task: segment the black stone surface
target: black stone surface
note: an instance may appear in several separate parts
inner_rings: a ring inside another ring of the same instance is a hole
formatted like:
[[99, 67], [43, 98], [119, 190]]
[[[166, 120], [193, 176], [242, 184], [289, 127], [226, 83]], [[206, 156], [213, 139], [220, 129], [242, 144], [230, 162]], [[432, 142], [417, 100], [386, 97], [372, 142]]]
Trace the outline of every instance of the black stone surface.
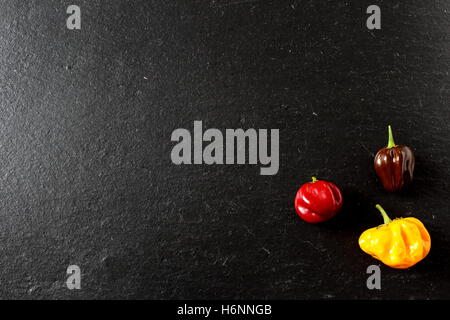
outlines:
[[[82, 298], [197, 299], [231, 298], [312, 299], [427, 299], [450, 298], [450, 159], [449, 92], [450, 34], [449, 1], [266, 1], [262, 0], [98, 1], [1, 1], [0, 10], [0, 298]], [[179, 127], [192, 130], [193, 120], [202, 120], [205, 128], [280, 128], [280, 172], [274, 176], [259, 176], [259, 166], [174, 166], [170, 159], [172, 131]], [[414, 216], [423, 221], [432, 236], [432, 250], [428, 258], [409, 270], [392, 270], [362, 252], [356, 244], [361, 231], [382, 223], [374, 204], [380, 202], [393, 217]], [[392, 124], [397, 142], [411, 146], [416, 154], [416, 179], [412, 189], [401, 194], [385, 194], [373, 174], [373, 154], [387, 143], [386, 126]], [[334, 220], [323, 225], [308, 225], [296, 217], [292, 203], [298, 187], [313, 175], [337, 183], [345, 195], [344, 209]], [[72, 32], [66, 28], [66, 7], [72, 3], [82, 7], [82, 30]], [[382, 9], [382, 30], [369, 31], [366, 27], [366, 7], [377, 3]], [[373, 263], [381, 265], [382, 291], [366, 289], [366, 268]], [[71, 291], [66, 288], [66, 268], [73, 263], [82, 269], [82, 290]]]

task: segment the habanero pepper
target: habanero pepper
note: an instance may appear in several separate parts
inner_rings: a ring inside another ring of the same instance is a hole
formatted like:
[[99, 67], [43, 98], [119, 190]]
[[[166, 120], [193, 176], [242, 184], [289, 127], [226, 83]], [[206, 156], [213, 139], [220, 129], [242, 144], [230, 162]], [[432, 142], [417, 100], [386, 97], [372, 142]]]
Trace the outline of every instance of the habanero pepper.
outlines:
[[415, 158], [411, 149], [405, 145], [396, 145], [394, 141], [391, 126], [388, 126], [388, 130], [389, 138], [387, 147], [380, 149], [377, 153], [374, 160], [375, 171], [385, 190], [392, 192], [400, 190], [408, 186], [412, 182], [415, 163]]
[[381, 206], [377, 204], [376, 207], [381, 213], [384, 220], [384, 224], [367, 230], [362, 233], [359, 239], [359, 245], [362, 250], [392, 268], [403, 269], [409, 268], [425, 258], [431, 249], [431, 239], [429, 234], [422, 222], [417, 219], [412, 217], [402, 218], [391, 220]]
[[299, 217], [309, 223], [319, 223], [330, 219], [336, 215], [342, 207], [343, 201], [343, 197], [341, 192], [337, 186], [333, 183], [321, 180], [317, 180], [317, 178], [313, 177], [311, 182], [303, 184], [298, 191], [295, 198], [295, 209]]

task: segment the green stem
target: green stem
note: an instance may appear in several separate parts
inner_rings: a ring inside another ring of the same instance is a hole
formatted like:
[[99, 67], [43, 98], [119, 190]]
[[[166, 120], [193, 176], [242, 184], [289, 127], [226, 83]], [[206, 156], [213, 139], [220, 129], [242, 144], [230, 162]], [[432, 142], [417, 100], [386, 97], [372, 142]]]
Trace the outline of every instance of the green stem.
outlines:
[[377, 204], [376, 207], [381, 213], [383, 217], [384, 221], [384, 224], [387, 224], [391, 222], [392, 221], [389, 217], [385, 211], [381, 206], [382, 205]]
[[315, 177], [312, 177], [312, 181], [313, 183], [318, 181], [319, 180]]
[[388, 129], [388, 135], [389, 135], [387, 148], [391, 148], [396, 146], [396, 145], [394, 141], [392, 130], [391, 126], [389, 124]]

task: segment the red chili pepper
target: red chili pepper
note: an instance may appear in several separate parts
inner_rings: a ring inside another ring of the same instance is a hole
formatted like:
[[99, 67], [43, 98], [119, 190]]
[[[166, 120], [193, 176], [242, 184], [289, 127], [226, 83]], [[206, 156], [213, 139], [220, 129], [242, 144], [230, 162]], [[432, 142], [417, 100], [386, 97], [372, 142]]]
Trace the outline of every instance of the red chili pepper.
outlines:
[[312, 182], [306, 183], [299, 188], [295, 198], [295, 209], [300, 218], [309, 223], [319, 223], [330, 219], [338, 213], [342, 206], [343, 202], [343, 197], [341, 192], [337, 186], [333, 183], [321, 180], [317, 180], [317, 178], [313, 177]]

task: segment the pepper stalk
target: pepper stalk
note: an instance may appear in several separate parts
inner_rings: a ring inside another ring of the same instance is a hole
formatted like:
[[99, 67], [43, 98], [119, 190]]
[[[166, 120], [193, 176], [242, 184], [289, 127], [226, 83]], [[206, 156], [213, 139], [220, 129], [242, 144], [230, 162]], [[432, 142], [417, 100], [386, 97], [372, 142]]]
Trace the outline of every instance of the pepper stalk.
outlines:
[[389, 124], [388, 126], [388, 143], [387, 148], [391, 148], [396, 147], [396, 145], [394, 141], [392, 130], [391, 126]]
[[384, 223], [384, 224], [388, 224], [393, 221], [389, 218], [389, 217], [386, 212], [381, 206], [382, 205], [377, 204], [375, 207], [379, 210], [383, 217]]

